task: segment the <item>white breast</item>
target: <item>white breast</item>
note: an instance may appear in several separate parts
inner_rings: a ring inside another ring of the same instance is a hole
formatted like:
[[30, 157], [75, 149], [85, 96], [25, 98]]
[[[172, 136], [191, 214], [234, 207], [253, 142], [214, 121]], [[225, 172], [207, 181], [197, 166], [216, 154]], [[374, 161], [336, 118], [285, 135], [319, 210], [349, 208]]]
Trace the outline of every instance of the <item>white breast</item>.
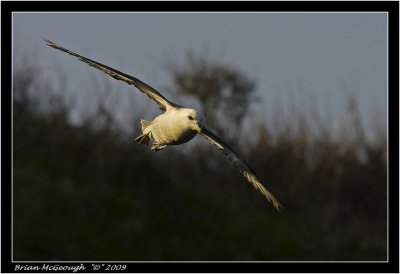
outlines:
[[188, 127], [188, 124], [185, 118], [178, 115], [173, 111], [168, 111], [163, 114], [155, 118], [151, 126], [148, 130], [151, 131], [153, 139], [160, 144], [180, 144], [188, 141], [192, 139], [196, 134], [196, 133]]

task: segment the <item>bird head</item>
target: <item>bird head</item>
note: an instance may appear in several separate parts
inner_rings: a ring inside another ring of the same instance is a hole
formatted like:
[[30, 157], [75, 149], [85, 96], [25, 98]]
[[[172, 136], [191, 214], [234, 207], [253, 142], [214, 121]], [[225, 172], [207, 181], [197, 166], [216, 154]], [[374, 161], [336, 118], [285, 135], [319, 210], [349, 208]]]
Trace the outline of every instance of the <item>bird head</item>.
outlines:
[[200, 132], [203, 125], [203, 121], [204, 119], [202, 114], [194, 109], [193, 109], [183, 108], [185, 109], [180, 109], [181, 115], [182, 118], [185, 124], [191, 129], [195, 131]]

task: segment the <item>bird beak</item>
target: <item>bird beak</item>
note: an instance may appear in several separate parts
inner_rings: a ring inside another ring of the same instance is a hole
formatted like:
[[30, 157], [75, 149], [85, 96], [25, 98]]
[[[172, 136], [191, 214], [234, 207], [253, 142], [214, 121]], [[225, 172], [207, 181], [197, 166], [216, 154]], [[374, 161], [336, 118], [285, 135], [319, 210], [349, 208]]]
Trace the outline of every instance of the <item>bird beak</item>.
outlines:
[[197, 122], [196, 125], [196, 131], [200, 133], [202, 130], [202, 126], [203, 126], [201, 122]]

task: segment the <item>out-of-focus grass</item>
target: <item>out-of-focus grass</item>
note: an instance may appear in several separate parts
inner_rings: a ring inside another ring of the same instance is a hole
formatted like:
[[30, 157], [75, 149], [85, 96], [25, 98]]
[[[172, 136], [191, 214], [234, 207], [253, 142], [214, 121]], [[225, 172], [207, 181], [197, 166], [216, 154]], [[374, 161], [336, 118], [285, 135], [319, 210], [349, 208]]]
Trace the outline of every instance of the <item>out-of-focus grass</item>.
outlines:
[[386, 138], [372, 144], [363, 138], [335, 137], [326, 134], [308, 136], [306, 131], [272, 133], [261, 124], [254, 133], [256, 142], [247, 144], [243, 152], [262, 178], [266, 178], [268, 187], [287, 208], [283, 213], [277, 213], [270, 204], [237, 173], [217, 150], [201, 144], [188, 154], [184, 145], [179, 149], [167, 149], [156, 154], [141, 146], [121, 140], [120, 133], [106, 123], [99, 127], [89, 122], [80, 126], [72, 125], [68, 122], [67, 108], [60, 104], [48, 112], [37, 112], [31, 96], [25, 91], [43, 86], [35, 84], [28, 70], [15, 75], [14, 81], [21, 85], [14, 85], [13, 148], [13, 233], [14, 260], [286, 260], [386, 260]]

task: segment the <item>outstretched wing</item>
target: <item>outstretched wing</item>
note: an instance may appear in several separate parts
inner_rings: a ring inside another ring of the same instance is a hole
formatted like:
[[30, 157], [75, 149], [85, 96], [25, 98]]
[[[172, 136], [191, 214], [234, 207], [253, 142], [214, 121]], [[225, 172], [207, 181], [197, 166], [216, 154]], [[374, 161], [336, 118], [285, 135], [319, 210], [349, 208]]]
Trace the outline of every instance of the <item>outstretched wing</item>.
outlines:
[[179, 107], [179, 106], [169, 101], [155, 89], [138, 79], [134, 77], [121, 72], [117, 70], [102, 64], [90, 59], [64, 48], [61, 46], [49, 40], [43, 39], [48, 43], [47, 45], [51, 47], [67, 53], [78, 58], [79, 60], [88, 64], [89, 65], [106, 73], [112, 77], [118, 80], [124, 81], [130, 85], [133, 85], [152, 99], [159, 105], [160, 109], [165, 111], [169, 108], [174, 107]]
[[251, 183], [254, 188], [258, 189], [261, 193], [268, 201], [272, 203], [275, 208], [280, 211], [283, 207], [279, 202], [262, 184], [260, 179], [243, 158], [242, 158], [228, 145], [218, 136], [203, 126], [200, 132], [204, 137], [218, 148], [227, 158], [233, 165], [237, 169], [243, 174], [247, 181]]

